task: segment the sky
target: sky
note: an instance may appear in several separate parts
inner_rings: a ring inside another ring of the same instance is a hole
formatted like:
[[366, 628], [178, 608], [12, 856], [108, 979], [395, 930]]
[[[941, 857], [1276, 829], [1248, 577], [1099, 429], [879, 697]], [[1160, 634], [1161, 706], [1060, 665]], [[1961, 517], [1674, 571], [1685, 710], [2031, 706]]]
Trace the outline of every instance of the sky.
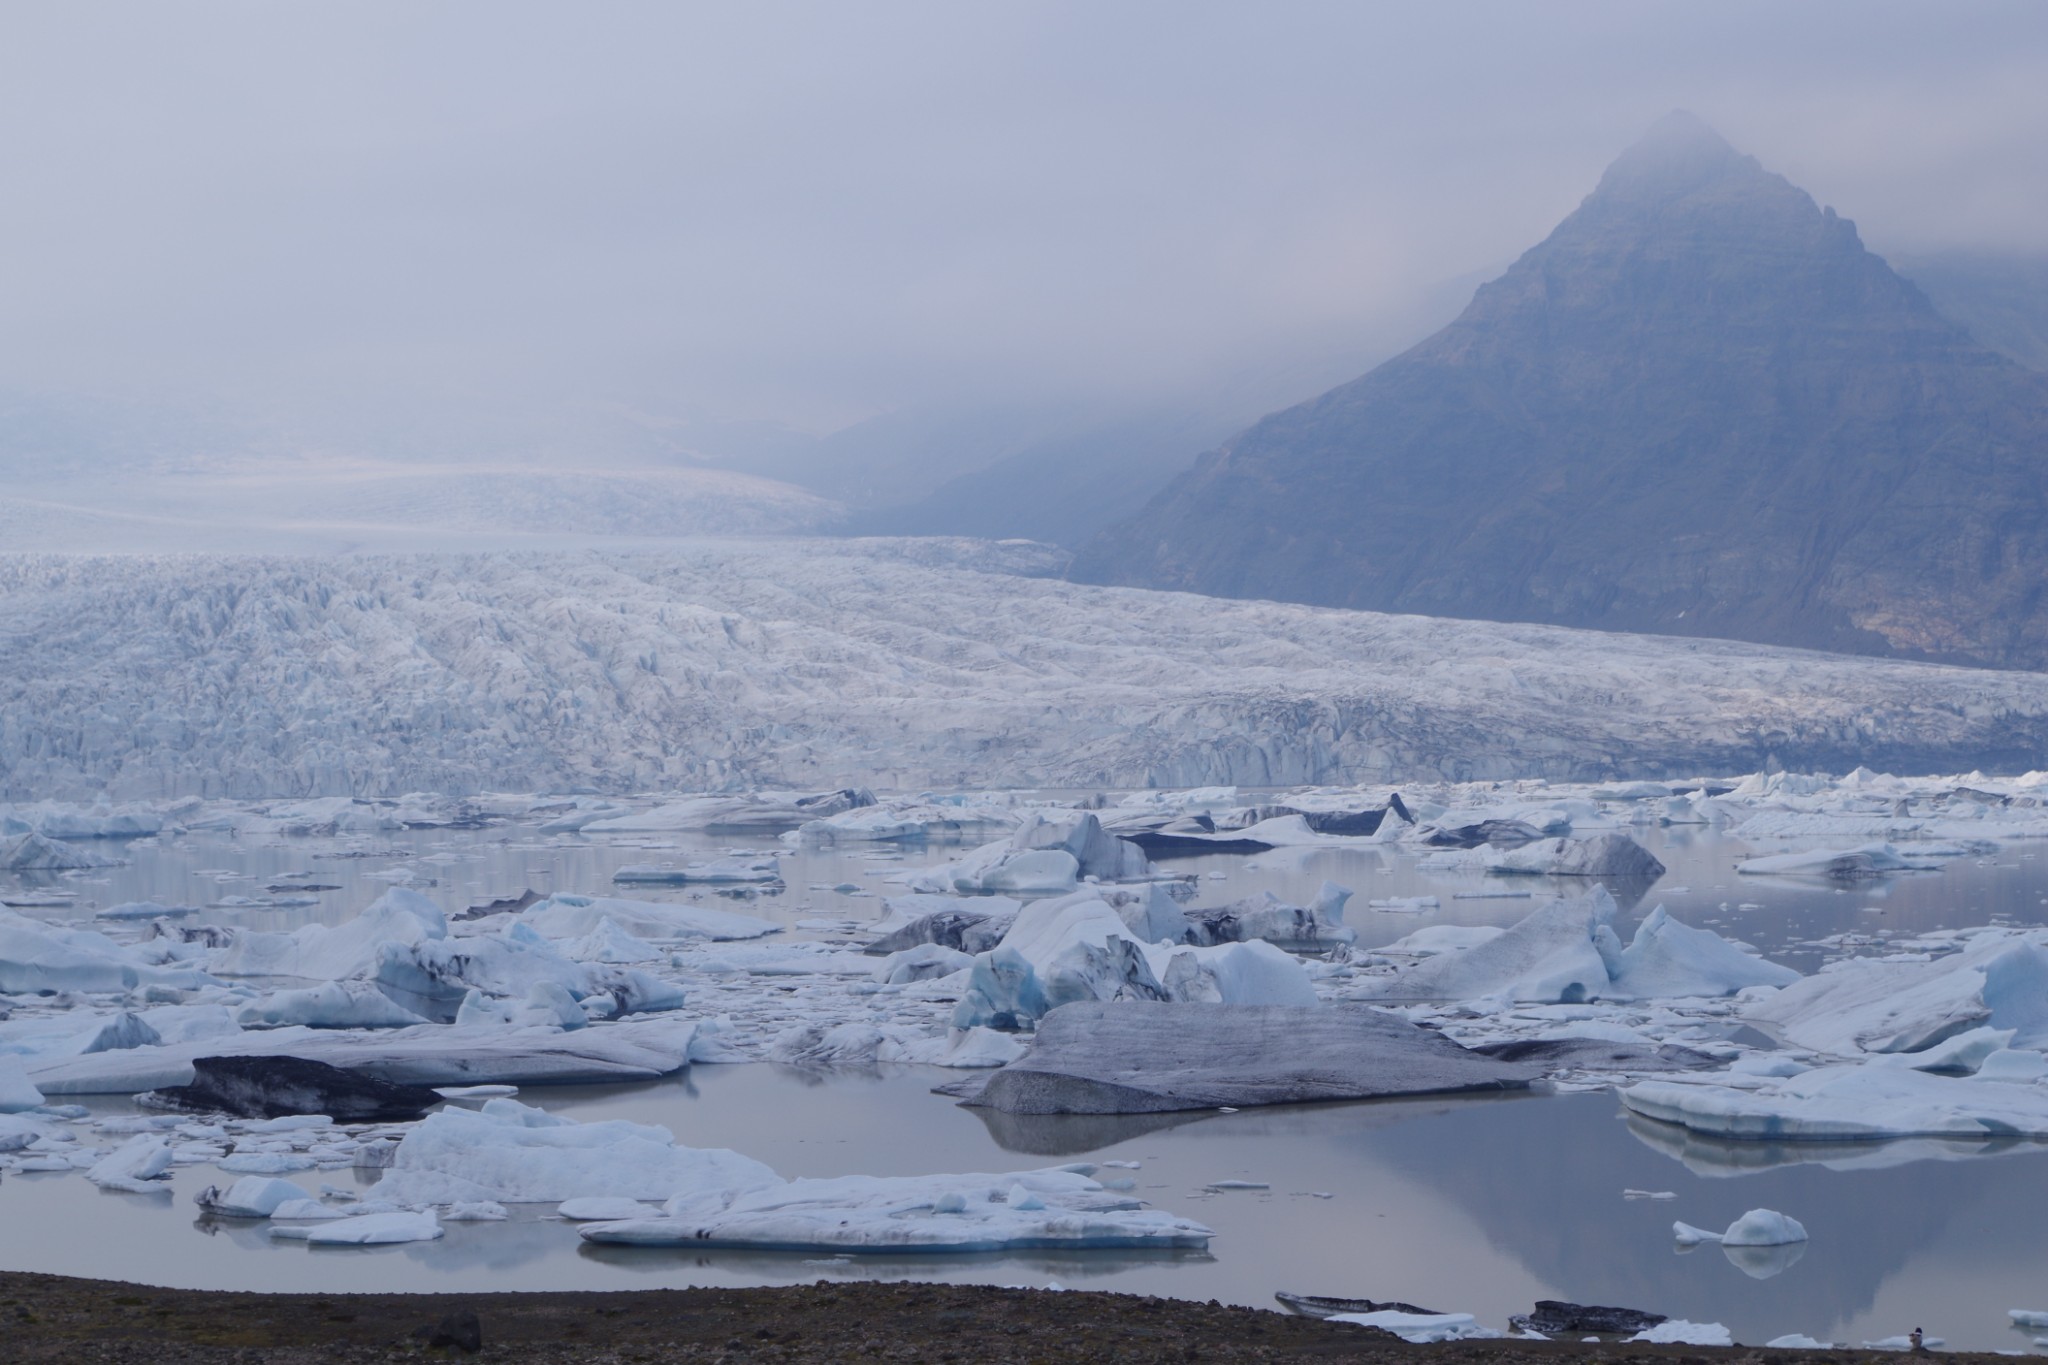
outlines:
[[1900, 2], [1365, 3], [1361, 0], [1082, 0], [681, 4], [673, 0], [302, 0], [0, 2], [0, 389], [215, 403], [277, 415], [331, 441], [367, 414], [487, 428], [508, 413], [598, 411], [775, 423], [814, 433], [919, 404], [1172, 394], [1291, 350], [1409, 342], [1433, 290], [1502, 268], [1570, 211], [1613, 157], [1665, 111], [1683, 106], [1851, 219], [1876, 249], [2048, 251], [2048, 4]]

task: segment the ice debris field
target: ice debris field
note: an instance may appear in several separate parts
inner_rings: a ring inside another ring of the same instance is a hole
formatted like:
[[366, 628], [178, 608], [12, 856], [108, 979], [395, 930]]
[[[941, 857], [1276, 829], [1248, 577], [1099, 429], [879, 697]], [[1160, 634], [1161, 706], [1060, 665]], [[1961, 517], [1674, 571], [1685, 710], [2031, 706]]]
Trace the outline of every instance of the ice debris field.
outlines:
[[[1479, 783], [1241, 791], [1228, 787], [1100, 794], [833, 790], [694, 795], [15, 803], [0, 818], [0, 1211], [19, 1182], [168, 1206], [288, 1249], [484, 1243], [544, 1220], [596, 1255], [765, 1255], [788, 1267], [922, 1257], [1153, 1256], [1233, 1263], [1215, 1214], [1273, 1198], [1267, 1179], [1216, 1175], [1190, 1197], [1148, 1198], [1138, 1160], [1025, 1161], [980, 1172], [794, 1172], [630, 1115], [634, 1096], [709, 1069], [759, 1062], [833, 1086], [904, 1074], [972, 1107], [1006, 1151], [1066, 1156], [1278, 1106], [1366, 1100], [1455, 1107], [1518, 1094], [1606, 1103], [1654, 1158], [1726, 1176], [1818, 1162], [1843, 1171], [2005, 1155], [2048, 1137], [2048, 890], [2030, 865], [2048, 833], [2048, 779], [1895, 778], [1862, 770], [1837, 778], [1791, 774], [1619, 784]], [[1792, 1275], [1810, 1243], [1800, 1209], [1753, 1208], [1721, 1225], [1667, 1220], [1666, 1248], [1717, 1245], [1746, 1282]], [[1411, 1303], [1340, 1315], [1429, 1341], [1506, 1331], [1467, 1312], [1410, 1312]], [[2005, 887], [1924, 927], [1874, 923], [1918, 886]], [[1638, 1340], [1727, 1341], [1728, 1326], [1673, 1316]]]

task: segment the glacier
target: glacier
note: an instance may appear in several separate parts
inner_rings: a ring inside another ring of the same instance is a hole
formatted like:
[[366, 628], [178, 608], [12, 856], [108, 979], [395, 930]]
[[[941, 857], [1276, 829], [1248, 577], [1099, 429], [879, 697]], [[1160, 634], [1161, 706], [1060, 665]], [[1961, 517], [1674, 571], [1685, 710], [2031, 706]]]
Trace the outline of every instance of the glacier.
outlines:
[[0, 800], [467, 794], [480, 789], [727, 792], [760, 787], [1180, 787], [1535, 777], [1590, 780], [1781, 767], [2022, 768], [2048, 744], [2048, 677], [1864, 659], [1729, 643], [1343, 611], [1071, 584], [1043, 577], [1043, 547], [974, 541], [676, 540], [662, 553], [606, 551], [298, 557], [8, 554], [0, 564]]

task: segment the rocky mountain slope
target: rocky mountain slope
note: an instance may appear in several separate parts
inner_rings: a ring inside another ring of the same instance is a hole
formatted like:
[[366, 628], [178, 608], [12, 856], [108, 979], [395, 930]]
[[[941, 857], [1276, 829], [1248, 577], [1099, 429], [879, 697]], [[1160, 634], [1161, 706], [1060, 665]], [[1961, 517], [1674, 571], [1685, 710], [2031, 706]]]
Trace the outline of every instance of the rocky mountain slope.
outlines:
[[814, 541], [682, 542], [666, 552], [294, 558], [0, 555], [0, 799], [385, 794], [413, 791], [810, 787], [1254, 785], [1442, 778], [1671, 776], [1783, 766], [1845, 770], [1860, 762], [1901, 772], [2038, 767], [2048, 740], [2048, 677], [1834, 656], [1727, 643], [1372, 614], [1075, 585], [1046, 577], [1062, 560], [1028, 543]]
[[1383, 610], [1706, 636], [2013, 667], [2048, 666], [2048, 379], [1982, 347], [1862, 244], [1853, 226], [1686, 115], [1672, 115], [1614, 163], [1585, 203], [1440, 332], [1352, 383], [1260, 422], [1202, 460], [1137, 516], [1084, 547], [1074, 571], [1078, 579]]

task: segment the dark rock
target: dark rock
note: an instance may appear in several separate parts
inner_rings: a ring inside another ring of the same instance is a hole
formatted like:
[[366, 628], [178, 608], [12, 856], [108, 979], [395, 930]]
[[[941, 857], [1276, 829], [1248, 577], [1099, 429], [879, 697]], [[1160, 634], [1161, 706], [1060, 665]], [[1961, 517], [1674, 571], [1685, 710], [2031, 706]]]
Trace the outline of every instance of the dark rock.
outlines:
[[474, 1311], [462, 1310], [447, 1315], [433, 1328], [425, 1343], [429, 1349], [455, 1349], [472, 1355], [483, 1348], [479, 1316]]
[[1356, 1005], [1286, 1007], [1127, 1001], [1078, 1001], [1044, 1015], [1028, 1055], [986, 1076], [944, 1088], [977, 1105], [1030, 1114], [1122, 1114], [1524, 1088], [1541, 1073], [1538, 1068], [1482, 1056], [1390, 1013]]
[[1544, 837], [1541, 831], [1523, 822], [1508, 820], [1486, 820], [1470, 825], [1435, 829], [1422, 841], [1429, 846], [1448, 848], [1472, 848], [1484, 845], [1514, 845], [1532, 842]]
[[1440, 1310], [1419, 1307], [1402, 1301], [1378, 1301], [1327, 1296], [1303, 1295], [1279, 1290], [1273, 1297], [1290, 1311], [1298, 1315], [1320, 1319], [1339, 1314], [1354, 1314], [1391, 1311], [1422, 1315], [1437, 1315]]
[[1013, 916], [992, 915], [963, 911], [939, 911], [924, 916], [901, 928], [872, 942], [864, 951], [871, 955], [884, 956], [928, 943], [972, 954], [988, 951], [998, 944], [1012, 923]]
[[503, 913], [517, 913], [544, 899], [540, 894], [529, 888], [516, 897], [501, 898], [471, 906], [449, 917], [454, 920], [472, 920]]
[[1688, 116], [1672, 115], [1618, 159], [1579, 207], [1440, 332], [1350, 384], [1261, 421], [1202, 458], [1133, 519], [1101, 533], [1076, 555], [1072, 579], [1373, 610], [1709, 637], [2030, 669], [2048, 667], [2048, 491], [2038, 458], [2048, 441], [2048, 378], [1984, 347], [1860, 242], [1855, 227]]
[[433, 1089], [397, 1083], [316, 1061], [290, 1056], [232, 1056], [195, 1059], [193, 1083], [149, 1092], [137, 1100], [150, 1107], [195, 1113], [223, 1113], [242, 1118], [271, 1118], [302, 1114], [324, 1114], [339, 1122], [400, 1122], [418, 1119], [441, 1099]]
[[1510, 1324], [1518, 1328], [1551, 1334], [1571, 1332], [1605, 1334], [1634, 1334], [1666, 1322], [1666, 1316], [1627, 1308], [1582, 1305], [1561, 1301], [1539, 1300], [1530, 1314], [1511, 1317]]

